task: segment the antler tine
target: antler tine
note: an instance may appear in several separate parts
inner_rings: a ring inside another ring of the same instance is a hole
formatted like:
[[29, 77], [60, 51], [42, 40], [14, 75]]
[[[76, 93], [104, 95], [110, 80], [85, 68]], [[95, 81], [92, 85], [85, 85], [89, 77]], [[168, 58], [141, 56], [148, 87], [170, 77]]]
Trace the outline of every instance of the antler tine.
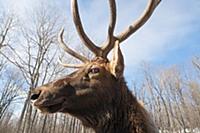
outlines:
[[110, 42], [113, 36], [114, 29], [116, 24], [116, 5], [115, 0], [109, 0], [110, 10], [110, 22], [108, 30], [108, 38]]
[[116, 36], [119, 40], [121, 42], [125, 40], [132, 34], [136, 31], [143, 25], [145, 24], [152, 14], [155, 9], [161, 1], [162, 0], [149, 0], [149, 2], [144, 12], [138, 20], [137, 20], [131, 25], [123, 32], [121, 33], [117, 36]]
[[78, 8], [77, 0], [72, 0], [71, 3], [72, 8], [73, 18], [75, 25], [77, 31], [80, 37], [83, 42], [89, 49], [90, 50], [97, 56], [100, 54], [101, 50], [101, 49], [94, 44], [88, 37], [84, 31], [81, 21], [79, 13]]
[[106, 57], [107, 55], [114, 45], [113, 46], [114, 42], [113, 44], [114, 37], [113, 32], [114, 34], [114, 30], [116, 23], [116, 4], [115, 0], [109, 0], [110, 10], [110, 21], [108, 31], [108, 37], [106, 42], [104, 43], [106, 43], [102, 48], [103, 52], [103, 56]]
[[60, 47], [62, 47], [64, 50], [65, 51], [74, 57], [75, 57], [85, 63], [90, 61], [85, 57], [81, 55], [80, 55], [68, 47], [66, 43], [64, 41], [63, 36], [64, 32], [64, 28], [63, 27], [59, 33], [58, 38], [58, 39]]
[[84, 64], [66, 64], [62, 62], [60, 58], [59, 57], [58, 62], [63, 66], [69, 68], [79, 68], [84, 67]]

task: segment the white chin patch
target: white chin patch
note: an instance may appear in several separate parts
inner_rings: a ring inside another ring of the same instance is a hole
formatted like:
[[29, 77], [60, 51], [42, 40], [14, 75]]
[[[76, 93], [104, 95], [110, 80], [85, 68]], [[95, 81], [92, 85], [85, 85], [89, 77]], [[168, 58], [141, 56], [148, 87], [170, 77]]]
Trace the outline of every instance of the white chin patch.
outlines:
[[34, 104], [36, 101], [37, 100], [31, 100], [30, 102], [33, 107], [35, 107]]
[[31, 102], [31, 106], [32, 106], [40, 113], [42, 113], [42, 111], [35, 106], [34, 107], [34, 103], [38, 100], [31, 100], [30, 104]]
[[40, 109], [36, 108], [36, 109], [39, 113], [43, 113], [42, 112]]
[[76, 90], [76, 95], [81, 96], [79, 95], [83, 95], [89, 93], [93, 91], [91, 88], [86, 88], [88, 89], [84, 89]]

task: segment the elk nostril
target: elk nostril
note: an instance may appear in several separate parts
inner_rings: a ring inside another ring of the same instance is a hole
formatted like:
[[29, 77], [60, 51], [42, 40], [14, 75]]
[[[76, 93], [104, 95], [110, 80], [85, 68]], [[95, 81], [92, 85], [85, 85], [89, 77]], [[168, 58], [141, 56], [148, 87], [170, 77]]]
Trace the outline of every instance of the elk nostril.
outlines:
[[33, 93], [30, 98], [31, 100], [35, 100], [38, 99], [39, 95], [40, 96], [41, 91], [37, 93]]

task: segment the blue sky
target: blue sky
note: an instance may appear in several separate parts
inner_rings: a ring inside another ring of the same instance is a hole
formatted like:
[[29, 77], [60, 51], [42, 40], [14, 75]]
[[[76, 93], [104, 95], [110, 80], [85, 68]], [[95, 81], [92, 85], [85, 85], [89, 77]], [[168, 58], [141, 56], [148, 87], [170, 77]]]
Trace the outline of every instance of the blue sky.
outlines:
[[[127, 40], [121, 44], [121, 47], [125, 57], [126, 70], [125, 73], [126, 77], [131, 78], [135, 70], [140, 66], [141, 62], [147, 62], [154, 65], [169, 66], [167, 65], [177, 64], [179, 65], [188, 63], [190, 59], [194, 56], [200, 56], [200, 0], [162, 0], [162, 1], [148, 22], [139, 30], [135, 33]], [[93, 41], [99, 43], [104, 41], [107, 35], [107, 28], [109, 15], [108, 10], [108, 0], [79, 0], [79, 5], [81, 13], [81, 17], [86, 31], [89, 35]], [[4, 0], [0, 0], [0, 8], [6, 9], [8, 7], [15, 11], [19, 16], [26, 17], [28, 10], [33, 9], [41, 4], [48, 4], [59, 13], [66, 14], [68, 21], [69, 25], [72, 26], [72, 30], [75, 31], [72, 21], [71, 17], [70, 8], [70, 0]], [[142, 12], [146, 6], [147, 0], [117, 0], [117, 26], [115, 32], [116, 34], [119, 33], [136, 19]]]

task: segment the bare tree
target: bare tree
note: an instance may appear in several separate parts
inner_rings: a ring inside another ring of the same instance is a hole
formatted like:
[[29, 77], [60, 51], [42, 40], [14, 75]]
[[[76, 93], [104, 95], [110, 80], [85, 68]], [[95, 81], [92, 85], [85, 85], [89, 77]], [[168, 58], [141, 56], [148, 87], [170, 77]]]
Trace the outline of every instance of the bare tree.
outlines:
[[17, 23], [17, 20], [14, 14], [10, 13], [4, 13], [6, 12], [0, 14], [0, 49], [1, 49], [7, 45], [12, 41], [11, 36], [12, 38], [12, 32], [15, 28]]
[[[27, 132], [25, 133], [31, 132], [33, 124], [32, 123], [35, 119], [37, 111], [33, 111], [31, 106], [29, 106], [29, 97], [30, 91], [34, 88], [39, 84], [42, 84], [53, 79], [55, 77], [62, 73], [64, 69], [60, 67], [57, 62], [58, 54], [58, 49], [56, 44], [57, 42], [57, 31], [59, 27], [57, 26], [59, 21], [57, 17], [52, 17], [51, 13], [45, 9], [41, 9], [41, 10], [37, 12], [33, 16], [33, 22], [32, 26], [27, 25], [23, 22], [21, 29], [17, 33], [19, 38], [18, 42], [13, 43], [6, 43], [6, 50], [0, 54], [6, 59], [19, 70], [23, 77], [28, 88], [28, 93], [21, 115], [18, 127], [18, 132]], [[6, 39], [6, 35], [8, 35], [8, 32], [12, 26], [12, 19], [9, 18], [6, 24], [5, 28], [2, 32], [1, 42], [2, 46], [5, 46]]]
[[17, 75], [8, 75], [7, 79], [6, 77], [6, 82], [4, 83], [0, 89], [0, 121], [4, 115], [6, 111], [13, 101], [17, 100], [17, 99], [19, 96], [19, 92], [22, 85], [22, 84], [17, 83], [19, 82], [21, 81], [19, 81], [14, 78]]
[[[199, 105], [200, 91], [199, 87], [200, 85], [198, 76], [195, 72], [195, 64], [193, 67], [189, 66], [190, 70], [189, 74], [186, 74], [184, 70], [177, 66], [171, 66], [167, 68], [162, 67], [158, 69], [153, 68], [148, 65], [143, 66], [143, 77], [140, 79], [139, 84], [133, 83], [134, 90], [139, 96], [143, 100], [144, 104], [152, 114], [154, 116], [156, 124], [159, 128], [161, 132], [185, 132], [191, 131], [195, 129], [199, 129], [199, 119], [200, 121], [199, 112]], [[136, 82], [138, 81], [133, 81]]]
[[12, 122], [12, 118], [14, 113], [15, 103], [21, 101], [22, 96], [19, 94], [22, 94], [23, 91], [21, 89], [23, 85], [23, 83], [21, 79], [18, 75], [18, 73], [10, 69], [8, 65], [5, 61], [1, 61], [0, 76], [0, 85], [1, 83], [0, 92], [0, 130], [4, 131], [5, 133], [8, 132], [12, 132], [12, 129], [8, 130], [10, 127], [14, 127], [13, 123]]
[[200, 58], [199, 57], [195, 57], [192, 62], [193, 64], [200, 73]]

